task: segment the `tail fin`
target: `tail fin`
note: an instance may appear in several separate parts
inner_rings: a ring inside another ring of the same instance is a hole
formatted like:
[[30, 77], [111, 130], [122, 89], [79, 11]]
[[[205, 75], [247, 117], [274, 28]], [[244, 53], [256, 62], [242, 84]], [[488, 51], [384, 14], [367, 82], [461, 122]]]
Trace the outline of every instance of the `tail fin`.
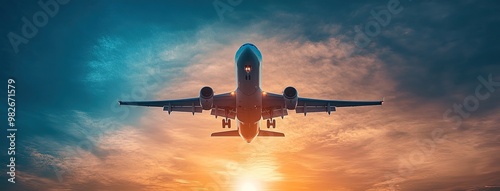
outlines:
[[270, 131], [262, 130], [260, 130], [258, 136], [269, 136], [280, 137], [284, 137], [285, 135], [283, 133]]
[[230, 131], [216, 132], [211, 134], [212, 137], [219, 136], [240, 136], [238, 130], [234, 130]]

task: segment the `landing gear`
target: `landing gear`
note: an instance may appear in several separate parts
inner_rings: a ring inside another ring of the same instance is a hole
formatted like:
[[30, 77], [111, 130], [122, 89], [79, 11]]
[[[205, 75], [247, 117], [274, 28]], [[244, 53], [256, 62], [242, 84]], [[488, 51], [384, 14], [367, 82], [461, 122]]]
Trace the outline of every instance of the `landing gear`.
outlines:
[[222, 119], [222, 128], [225, 128], [227, 126], [229, 128], [231, 128], [231, 120], [229, 119]]
[[276, 128], [276, 122], [273, 118], [272, 121], [268, 119], [267, 122], [267, 128], [270, 128], [272, 126], [274, 128]]

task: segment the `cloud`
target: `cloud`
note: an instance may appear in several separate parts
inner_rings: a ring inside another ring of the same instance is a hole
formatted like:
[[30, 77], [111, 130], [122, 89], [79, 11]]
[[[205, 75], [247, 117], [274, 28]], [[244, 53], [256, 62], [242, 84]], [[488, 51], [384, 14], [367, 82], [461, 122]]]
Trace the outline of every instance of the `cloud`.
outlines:
[[[284, 119], [277, 119], [278, 131], [286, 133], [286, 138], [258, 138], [249, 145], [239, 138], [210, 138], [210, 133], [220, 130], [220, 121], [205, 113], [194, 116], [184, 113], [173, 113], [169, 116], [159, 108], [142, 109], [133, 107], [126, 110], [142, 110], [142, 113], [128, 113], [124, 116], [137, 120], [127, 121], [114, 115], [100, 116], [89, 111], [72, 110], [70, 116], [51, 117], [61, 130], [64, 140], [35, 138], [29, 150], [33, 165], [38, 171], [22, 172], [27, 180], [38, 179], [26, 189], [37, 189], [43, 183], [46, 189], [101, 190], [179, 190], [208, 189], [233, 190], [246, 181], [258, 182], [265, 190], [383, 190], [394, 188], [405, 190], [463, 190], [497, 183], [500, 167], [496, 164], [499, 159], [495, 154], [499, 152], [498, 130], [494, 128], [499, 121], [491, 114], [500, 111], [494, 107], [486, 113], [479, 112], [497, 102], [496, 94], [481, 104], [481, 109], [465, 119], [459, 129], [451, 122], [443, 120], [443, 114], [454, 100], [462, 101], [466, 96], [474, 94], [474, 89], [448, 88], [457, 82], [445, 75], [455, 76], [455, 70], [446, 70], [451, 63], [446, 62], [446, 66], [434, 68], [436, 62], [445, 61], [458, 50], [467, 50], [455, 41], [436, 48], [437, 54], [447, 56], [440, 60], [407, 55], [414, 52], [425, 53], [439, 44], [432, 41], [443, 36], [428, 27], [420, 28], [394, 23], [394, 28], [387, 28], [380, 38], [388, 37], [403, 50], [388, 49], [381, 39], [371, 49], [357, 53], [348, 33], [342, 33], [347, 28], [342, 24], [322, 25], [319, 31], [328, 37], [317, 40], [309, 39], [306, 25], [298, 25], [291, 29], [279, 28], [275, 20], [258, 22], [251, 19], [243, 26], [218, 23], [203, 25], [194, 32], [152, 30], [150, 37], [138, 40], [106, 35], [99, 38], [85, 67], [89, 70], [85, 79], [100, 86], [101, 94], [124, 90], [132, 100], [149, 99], [169, 99], [198, 96], [200, 87], [210, 85], [218, 94], [235, 90], [234, 53], [244, 42], [251, 42], [258, 46], [263, 55], [263, 90], [278, 93], [288, 86], [297, 87], [300, 96], [330, 99], [376, 100], [385, 96], [386, 102], [382, 107], [340, 108], [330, 116], [324, 113], [303, 115], [292, 113]], [[307, 20], [306, 15], [278, 11], [276, 17], [298, 21]], [[437, 92], [452, 100], [436, 99], [428, 94]], [[480, 82], [473, 80], [462, 82], [474, 88]], [[122, 88], [105, 88], [116, 86], [117, 78], [122, 84]], [[442, 137], [435, 139], [435, 132], [441, 132]], [[57, 149], [52, 152], [46, 150], [50, 145]], [[353, 13], [359, 15], [370, 8], [363, 7], [361, 12]], [[407, 7], [409, 16], [416, 12]], [[435, 5], [433, 11], [445, 9]], [[48, 147], [34, 146], [42, 142]], [[88, 84], [87, 89], [97, 88]], [[463, 76], [459, 71], [456, 77]]]

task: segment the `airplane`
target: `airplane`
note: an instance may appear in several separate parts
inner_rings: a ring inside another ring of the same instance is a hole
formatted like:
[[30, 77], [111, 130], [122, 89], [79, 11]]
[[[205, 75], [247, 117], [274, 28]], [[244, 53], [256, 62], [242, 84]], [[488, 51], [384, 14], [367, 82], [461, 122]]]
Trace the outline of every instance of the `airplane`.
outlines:
[[237, 51], [235, 57], [237, 86], [235, 90], [231, 92], [214, 95], [213, 89], [208, 86], [202, 87], [198, 97], [181, 99], [150, 101], [119, 101], [119, 105], [128, 105], [152, 107], [160, 107], [169, 114], [172, 112], [181, 112], [202, 113], [203, 110], [210, 110], [211, 115], [223, 117], [222, 122], [222, 128], [231, 128], [231, 119], [235, 120], [237, 125], [236, 130], [217, 132], [211, 134], [212, 137], [229, 136], [241, 136], [248, 144], [258, 136], [275, 137], [284, 137], [284, 134], [280, 132], [269, 131], [260, 129], [260, 120], [267, 120], [267, 128], [276, 128], [276, 122], [274, 118], [288, 116], [288, 110], [294, 110], [298, 113], [303, 113], [305, 117], [307, 113], [320, 112], [327, 112], [329, 115], [339, 107], [370, 106], [375, 105], [382, 105], [383, 101], [358, 101], [336, 100], [328, 100], [298, 97], [298, 90], [291, 86], [285, 88], [282, 94], [268, 92], [261, 90], [262, 76], [262, 55], [258, 48], [253, 44], [249, 43], [244, 43]]

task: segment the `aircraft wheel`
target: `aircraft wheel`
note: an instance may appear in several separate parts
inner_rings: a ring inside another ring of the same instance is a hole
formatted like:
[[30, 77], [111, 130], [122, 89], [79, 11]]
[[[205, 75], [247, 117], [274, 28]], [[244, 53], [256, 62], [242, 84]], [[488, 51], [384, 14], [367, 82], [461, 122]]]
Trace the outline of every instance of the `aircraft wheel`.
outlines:
[[276, 128], [276, 122], [273, 118], [272, 122], [273, 120], [272, 125], [273, 123], [273, 128]]
[[228, 118], [227, 123], [228, 128], [231, 128], [231, 120], [229, 119]]
[[226, 119], [222, 119], [222, 128], [225, 128], [226, 125], [225, 120]]
[[270, 120], [267, 120], [267, 128], [270, 128]]

